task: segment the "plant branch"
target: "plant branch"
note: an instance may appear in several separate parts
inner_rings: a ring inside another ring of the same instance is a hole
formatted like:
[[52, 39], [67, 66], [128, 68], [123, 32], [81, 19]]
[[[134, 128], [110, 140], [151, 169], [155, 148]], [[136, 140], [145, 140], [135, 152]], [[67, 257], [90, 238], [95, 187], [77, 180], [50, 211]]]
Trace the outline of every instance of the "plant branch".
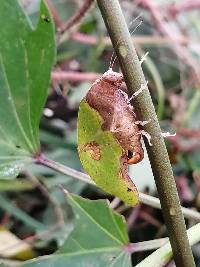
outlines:
[[49, 8], [53, 17], [55, 24], [57, 28], [61, 27], [62, 23], [61, 19], [57, 11], [57, 10], [53, 4], [51, 0], [45, 0], [47, 5], [48, 5]]
[[168, 11], [171, 15], [175, 17], [178, 14], [182, 12], [184, 12], [192, 10], [196, 9], [195, 10], [200, 8], [200, 0], [192, 0], [194, 1], [188, 0], [187, 0], [173, 4], [170, 5], [168, 9]]
[[[196, 266], [195, 265], [188, 239], [184, 219], [182, 213], [177, 190], [167, 151], [155, 111], [147, 86], [132, 103], [140, 120], [148, 120], [152, 121], [143, 128], [152, 136], [152, 146], [149, 146], [147, 142], [146, 143], [148, 153], [154, 175], [157, 188], [161, 203], [163, 214], [167, 228], [172, 248], [175, 261], [177, 266], [188, 267]], [[129, 93], [130, 96], [142, 87], [146, 82], [140, 63], [133, 45], [132, 40], [118, 1], [116, 0], [109, 1], [105, 0], [97, 0], [100, 9], [109, 34], [116, 52]]]
[[94, 81], [102, 76], [102, 74], [90, 72], [83, 73], [85, 72], [66, 71], [53, 71], [51, 75], [52, 80], [55, 82], [62, 82], [69, 81], [73, 82], [84, 81], [90, 81], [88, 82]]
[[[45, 166], [63, 174], [70, 176], [78, 180], [95, 186], [95, 184], [90, 178], [87, 174], [81, 172], [73, 169], [69, 167], [63, 165], [47, 158], [43, 155], [41, 155], [36, 159], [36, 163]], [[140, 192], [139, 195], [140, 202], [146, 205], [159, 209], [161, 209], [161, 207], [159, 199], [155, 197], [145, 194]], [[199, 222], [200, 220], [200, 213], [194, 210], [189, 209], [182, 207], [182, 211], [185, 217], [185, 218], [197, 221]]]
[[88, 11], [91, 6], [93, 2], [93, 0], [85, 0], [83, 4], [80, 8], [67, 22], [62, 25], [60, 31], [63, 32], [68, 30], [73, 26], [79, 22], [84, 16], [87, 11]]
[[[200, 82], [199, 76], [200, 70], [199, 66], [197, 62], [188, 51], [188, 49], [175, 41], [174, 34], [168, 26], [168, 23], [166, 22], [166, 18], [163, 13], [160, 9], [159, 5], [153, 1], [146, 0], [142, 0], [141, 2], [141, 6], [144, 7], [149, 10], [155, 23], [155, 24], [160, 32], [165, 36], [171, 39], [171, 41], [173, 44], [173, 48], [175, 52], [182, 61], [183, 62], [189, 66], [193, 72], [196, 81], [198, 85]], [[181, 32], [179, 35], [182, 36]]]
[[129, 253], [133, 253], [143, 251], [153, 250], [159, 248], [165, 244], [169, 241], [169, 238], [159, 238], [161, 239], [157, 239], [146, 241], [134, 243], [130, 243], [127, 247], [126, 249]]
[[55, 198], [50, 194], [48, 190], [32, 173], [27, 170], [24, 172], [29, 180], [33, 183], [33, 185], [39, 189], [48, 200], [49, 198], [49, 200], [53, 207], [57, 221], [56, 225], [58, 225], [63, 226], [65, 222], [64, 221], [64, 216], [61, 208], [59, 204]]
[[[134, 36], [134, 38], [132, 38], [135, 44], [145, 45], [159, 45], [157, 46], [164, 45], [169, 46], [173, 45], [173, 44], [170, 38], [166, 37], [159, 36], [157, 35], [153, 36], [147, 35], [141, 35], [137, 36]], [[94, 35], [90, 35], [78, 32], [71, 34], [70, 39], [84, 44], [93, 45], [97, 45], [99, 42], [99, 37], [98, 37]], [[181, 37], [177, 36], [179, 37], [174, 37], [176, 42], [182, 44], [182, 45], [186, 45], [192, 42], [192, 40], [187, 37]], [[101, 39], [103, 42], [105, 46], [111, 46], [111, 41], [109, 37], [105, 37]], [[63, 39], [62, 37], [62, 42], [65, 41], [64, 37]]]
[[[150, 255], [137, 265], [135, 266], [138, 267], [160, 267], [164, 266], [171, 260], [172, 256], [172, 249], [170, 245], [170, 242], [167, 242], [167, 243], [157, 250]], [[193, 245], [199, 242], [200, 240], [200, 223], [198, 223], [187, 231], [190, 244], [191, 245]], [[193, 265], [188, 265], [188, 267], [192, 266]], [[182, 265], [178, 265], [176, 266], [180, 266]]]

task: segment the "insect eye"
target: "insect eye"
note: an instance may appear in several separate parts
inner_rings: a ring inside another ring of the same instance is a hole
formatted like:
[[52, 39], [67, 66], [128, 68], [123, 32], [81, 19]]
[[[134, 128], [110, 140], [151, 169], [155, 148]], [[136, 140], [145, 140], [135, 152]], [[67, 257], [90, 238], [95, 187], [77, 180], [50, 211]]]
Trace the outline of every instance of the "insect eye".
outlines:
[[134, 164], [135, 164], [141, 161], [141, 157], [140, 153], [133, 153], [132, 151], [128, 150], [127, 156], [128, 160], [129, 161], [127, 161], [129, 165]]
[[133, 157], [133, 152], [129, 150], [128, 151], [128, 156], [127, 154], [129, 160], [130, 159]]

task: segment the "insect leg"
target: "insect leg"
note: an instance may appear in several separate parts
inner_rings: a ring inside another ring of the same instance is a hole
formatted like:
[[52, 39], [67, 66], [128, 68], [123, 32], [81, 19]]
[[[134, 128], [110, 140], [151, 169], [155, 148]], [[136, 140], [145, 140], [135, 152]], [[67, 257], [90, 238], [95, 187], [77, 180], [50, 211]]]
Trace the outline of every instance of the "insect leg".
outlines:
[[143, 130], [139, 131], [138, 134], [140, 134], [146, 137], [147, 140], [150, 146], [152, 146], [151, 139], [151, 138], [150, 134]]
[[150, 52], [146, 52], [142, 57], [140, 60], [140, 64], [142, 64], [146, 59], [149, 53]]
[[176, 136], [176, 133], [172, 134], [168, 132], [162, 132], [162, 136], [165, 138], [168, 137], [172, 137]]
[[129, 99], [129, 101], [130, 101], [136, 97], [145, 89], [146, 89], [148, 82], [147, 80], [145, 83], [146, 84], [141, 84], [141, 85], [140, 89], [133, 94]]
[[148, 121], [136, 121], [134, 122], [135, 124], [143, 126], [149, 123], [151, 120], [146, 120]]

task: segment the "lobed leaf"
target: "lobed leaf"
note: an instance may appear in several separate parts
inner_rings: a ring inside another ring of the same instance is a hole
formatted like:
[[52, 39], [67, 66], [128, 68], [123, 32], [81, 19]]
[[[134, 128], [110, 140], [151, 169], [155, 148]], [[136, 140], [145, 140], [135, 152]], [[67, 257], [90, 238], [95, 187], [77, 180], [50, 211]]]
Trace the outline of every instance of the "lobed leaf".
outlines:
[[0, 115], [0, 178], [12, 178], [16, 176], [24, 164], [32, 161], [33, 155], [39, 153], [40, 149], [39, 138], [39, 123], [43, 106], [47, 96], [51, 70], [55, 55], [55, 51], [54, 28], [52, 20], [48, 10], [42, 0], [41, 4], [39, 22], [34, 30], [31, 24], [17, 0], [7, 0], [5, 1], [0, 1], [0, 24], [4, 26], [0, 28]]
[[54, 267], [90, 267], [88, 266], [97, 267], [104, 267], [108, 266], [117, 267], [131, 267], [131, 256], [125, 249], [129, 242], [128, 238], [126, 225], [122, 216], [112, 211], [109, 207], [106, 201], [101, 200], [95, 201], [87, 200], [75, 195], [69, 195], [68, 200], [72, 208], [75, 215], [75, 225], [73, 231], [62, 248], [55, 253], [57, 254], [42, 257], [38, 259], [28, 261], [21, 266], [24, 267], [34, 267], [41, 266], [45, 267], [49, 266]]

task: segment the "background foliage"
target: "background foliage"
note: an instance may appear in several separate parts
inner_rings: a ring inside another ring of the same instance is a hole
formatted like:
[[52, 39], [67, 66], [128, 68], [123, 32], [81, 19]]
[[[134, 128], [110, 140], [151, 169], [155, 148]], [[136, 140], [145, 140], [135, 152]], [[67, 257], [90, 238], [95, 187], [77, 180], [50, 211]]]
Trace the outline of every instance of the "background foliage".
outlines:
[[[143, 204], [133, 209], [93, 186], [58, 173], [54, 171], [34, 164], [21, 168], [23, 163], [31, 162], [33, 153], [38, 152], [39, 140], [37, 129], [41, 110], [40, 133], [41, 148], [47, 157], [77, 170], [82, 170], [77, 153], [76, 126], [78, 108], [80, 101], [96, 78], [107, 70], [113, 52], [99, 11], [95, 3], [78, 24], [61, 33], [59, 29], [82, 6], [82, 1], [58, 0], [46, 1], [52, 12], [56, 27], [57, 58], [52, 72], [47, 101], [43, 110], [42, 108], [47, 92], [51, 66], [54, 60], [53, 33], [52, 24], [40, 17], [41, 29], [33, 33], [27, 18], [17, 11], [17, 7], [12, 0], [0, 3], [1, 36], [0, 47], [1, 60], [0, 69], [0, 103], [1, 116], [0, 120], [1, 142], [0, 156], [5, 158], [0, 161], [7, 168], [0, 172], [0, 244], [5, 232], [7, 241], [11, 242], [10, 246], [0, 248], [1, 261], [12, 266], [20, 265], [21, 261], [56, 252], [55, 257], [50, 256], [43, 260], [43, 266], [48, 266], [50, 259], [54, 266], [64, 266], [68, 261], [72, 265], [80, 258], [87, 263], [93, 260], [97, 266], [105, 266], [104, 260], [109, 259], [113, 266], [131, 266], [130, 253], [121, 248], [129, 242], [138, 242], [167, 236], [161, 212]], [[168, 149], [181, 199], [182, 205], [191, 208], [200, 209], [200, 152], [199, 148], [200, 128], [200, 106], [199, 75], [200, 49], [199, 45], [200, 31], [198, 23], [200, 8], [183, 7], [180, 2], [164, 1], [137, 1], [121, 0], [121, 4], [131, 31], [136, 27], [142, 18], [143, 22], [134, 33], [135, 45], [140, 56], [148, 51], [149, 55], [143, 67], [163, 131], [178, 132], [175, 138], [167, 140]], [[157, 196], [147, 155], [144, 161], [129, 170], [140, 191]], [[39, 15], [39, 0], [20, 0], [34, 27], [36, 27]], [[65, 195], [59, 187], [60, 183], [70, 192], [92, 200], [104, 198], [109, 199], [117, 212], [125, 216], [126, 222], [120, 216], [112, 213], [104, 201], [94, 202], [70, 194], [67, 201]], [[8, 90], [3, 92], [2, 88], [8, 88], [8, 82], [16, 93], [15, 98], [18, 102], [17, 112], [25, 133], [19, 131], [15, 111], [9, 100]], [[31, 63], [26, 66], [24, 54], [17, 54], [14, 48], [18, 44], [14, 37], [20, 34], [25, 41], [21, 51], [27, 52]], [[149, 252], [131, 254], [133, 266], [142, 260]], [[3, 5], [12, 1], [14, 16], [3, 14]], [[36, 48], [46, 50], [43, 64], [37, 65], [40, 55]], [[19, 86], [34, 89], [35, 95], [26, 95], [27, 91], [23, 90], [17, 95]], [[199, 245], [194, 248], [196, 263], [200, 267]], [[16, 159], [16, 166], [13, 172], [7, 172], [11, 160]], [[32, 118], [26, 126], [27, 109], [33, 112]], [[25, 71], [31, 75], [30, 84], [25, 84]], [[43, 5], [41, 14], [50, 16]], [[25, 266], [36, 266], [35, 261], [23, 264]], [[21, 171], [15, 180], [8, 180], [19, 172], [19, 166]], [[83, 238], [80, 244], [76, 243], [77, 236]], [[87, 235], [90, 231], [94, 234], [91, 238]], [[74, 251], [78, 251], [77, 257], [73, 257]], [[192, 225], [193, 221], [187, 221], [188, 226]], [[141, 13], [141, 18], [133, 21]], [[6, 134], [1, 134], [3, 126]], [[118, 71], [117, 61], [114, 67]], [[95, 215], [95, 209], [100, 213]], [[82, 253], [87, 248], [87, 254]], [[118, 233], [118, 226], [122, 232]], [[9, 63], [11, 57], [13, 64]], [[23, 244], [22, 249], [18, 244]], [[148, 168], [148, 172], [143, 171]]]

